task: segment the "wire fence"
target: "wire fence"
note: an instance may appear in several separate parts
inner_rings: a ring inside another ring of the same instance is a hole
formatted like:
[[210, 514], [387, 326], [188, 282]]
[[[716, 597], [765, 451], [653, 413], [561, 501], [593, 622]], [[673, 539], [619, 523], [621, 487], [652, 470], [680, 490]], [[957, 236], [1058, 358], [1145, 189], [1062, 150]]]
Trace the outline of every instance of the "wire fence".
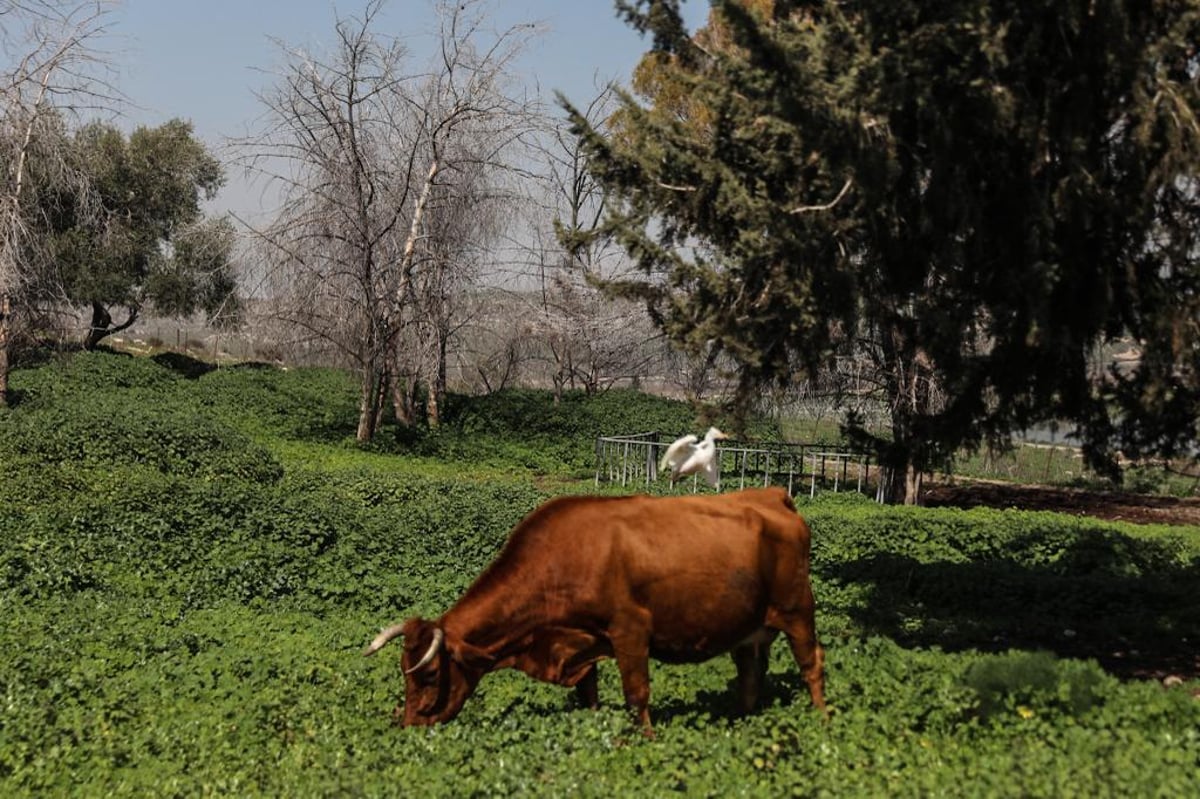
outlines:
[[[719, 469], [718, 491], [737, 490], [749, 487], [777, 485], [786, 488], [792, 496], [805, 492], [814, 497], [819, 491], [853, 491], [870, 495], [882, 503], [887, 483], [885, 471], [865, 452], [814, 443], [747, 443], [727, 441], [716, 446]], [[638, 434], [597, 438], [595, 484], [643, 485], [647, 487], [668, 476], [659, 473], [659, 461], [674, 439], [653, 431]], [[711, 489], [696, 475], [692, 475], [679, 482], [693, 492]]]

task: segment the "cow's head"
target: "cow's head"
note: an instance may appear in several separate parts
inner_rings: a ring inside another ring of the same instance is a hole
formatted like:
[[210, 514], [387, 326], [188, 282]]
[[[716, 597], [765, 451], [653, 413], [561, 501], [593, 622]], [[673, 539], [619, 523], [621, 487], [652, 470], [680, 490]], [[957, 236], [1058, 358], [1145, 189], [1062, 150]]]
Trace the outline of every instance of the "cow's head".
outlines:
[[456, 717], [486, 671], [485, 659], [479, 651], [460, 642], [448, 640], [444, 632], [435, 622], [414, 617], [403, 625], [404, 646], [401, 661], [406, 683], [403, 705], [395, 708], [394, 719], [406, 726], [423, 726], [448, 721]]

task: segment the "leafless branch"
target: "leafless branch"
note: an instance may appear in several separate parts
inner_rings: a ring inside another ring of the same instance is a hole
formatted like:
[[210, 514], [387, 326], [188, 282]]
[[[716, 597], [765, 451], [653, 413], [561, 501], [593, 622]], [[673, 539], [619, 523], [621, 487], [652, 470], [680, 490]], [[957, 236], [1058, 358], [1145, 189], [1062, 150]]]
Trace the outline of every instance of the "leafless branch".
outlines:
[[830, 210], [838, 204], [848, 192], [851, 187], [853, 182], [852, 178], [847, 178], [843, 186], [834, 199], [827, 203], [815, 205], [806, 205], [793, 208], [788, 211], [789, 214], [796, 214], [825, 211]]
[[239, 162], [248, 173], [277, 187], [282, 202], [275, 220], [254, 230], [260, 285], [280, 292], [275, 313], [324, 336], [351, 360], [363, 378], [359, 438], [370, 438], [386, 386], [398, 399], [422, 382], [433, 398], [444, 389], [448, 340], [462, 326], [463, 296], [484, 268], [486, 244], [497, 237], [506, 205], [504, 175], [523, 169], [516, 153], [537, 121], [537, 102], [510, 90], [508, 74], [533, 28], [523, 24], [495, 34], [488, 30], [479, 0], [437, 3], [441, 44], [431, 65], [415, 67], [402, 41], [375, 32], [383, 0], [371, 0], [358, 18], [335, 18], [335, 48], [327, 56], [280, 44], [285, 61], [272, 86], [258, 96], [264, 109], [262, 130], [235, 143]]

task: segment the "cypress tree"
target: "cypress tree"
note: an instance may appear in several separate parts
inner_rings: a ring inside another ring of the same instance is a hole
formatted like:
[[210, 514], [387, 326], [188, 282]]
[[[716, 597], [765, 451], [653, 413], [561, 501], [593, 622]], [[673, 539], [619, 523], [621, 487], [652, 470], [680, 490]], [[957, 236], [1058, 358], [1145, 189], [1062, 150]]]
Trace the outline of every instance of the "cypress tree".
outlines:
[[[895, 498], [917, 502], [922, 472], [946, 464], [961, 447], [1006, 446], [1014, 431], [1049, 419], [1073, 422], [1090, 464], [1116, 477], [1116, 454], [1175, 456], [1195, 444], [1200, 406], [1200, 277], [1196, 175], [1200, 164], [1199, 8], [1190, 0], [878, 0], [806, 2], [717, 0], [707, 28], [688, 36], [673, 0], [617, 3], [629, 22], [654, 42], [610, 127], [599, 131], [566, 104], [594, 174], [610, 195], [610, 214], [600, 234], [615, 234], [645, 277], [608, 286], [614, 293], [643, 298], [666, 333], [684, 349], [721, 349], [737, 362], [737, 404], [744, 406], [764, 384], [812, 375], [840, 353], [868, 361], [891, 414], [891, 434], [876, 438], [849, 419], [848, 432], [873, 445], [898, 476]], [[1104, 368], [1098, 354], [1121, 337], [1131, 337], [1142, 356], [1124, 371]]]

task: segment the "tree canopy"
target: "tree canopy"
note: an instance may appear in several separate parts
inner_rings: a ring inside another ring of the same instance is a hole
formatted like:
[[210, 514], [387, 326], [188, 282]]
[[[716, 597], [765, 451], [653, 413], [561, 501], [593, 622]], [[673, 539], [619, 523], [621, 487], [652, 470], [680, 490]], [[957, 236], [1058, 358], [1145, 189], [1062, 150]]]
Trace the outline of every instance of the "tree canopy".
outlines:
[[[174, 119], [155, 128], [139, 127], [127, 136], [109, 123], [93, 122], [78, 129], [60, 149], [79, 180], [67, 185], [56, 180], [35, 158], [30, 165], [31, 181], [40, 185], [36, 223], [42, 238], [49, 243], [50, 256], [29, 269], [27, 304], [44, 308], [64, 304], [92, 308], [91, 324], [84, 346], [91, 347], [112, 333], [131, 325], [144, 307], [162, 314], [185, 315], [200, 311], [231, 318], [237, 311], [231, 262], [234, 239], [233, 227], [225, 218], [205, 219], [201, 203], [214, 197], [224, 180], [220, 164], [193, 135], [191, 123]], [[125, 308], [126, 321], [114, 325], [110, 310]]]
[[214, 196], [225, 180], [220, 162], [194, 137], [191, 123], [176, 119], [155, 127], [139, 127], [127, 136], [113, 125], [97, 122], [86, 125], [75, 133], [76, 154], [101, 212], [86, 219], [70, 217], [58, 220], [59, 245], [56, 281], [73, 304], [94, 306], [93, 323], [88, 346], [115, 330], [108, 310], [116, 305], [127, 309], [129, 322], [147, 305], [164, 314], [189, 314], [200, 309], [214, 315], [223, 308], [229, 312], [234, 280], [229, 267], [234, 233], [227, 219], [205, 220], [200, 203]]
[[[1200, 11], [1193, 2], [1122, 0], [771, 2], [717, 1], [706, 30], [688, 36], [674, 0], [618, 2], [630, 23], [653, 36], [653, 49], [638, 78], [642, 95], [624, 94], [617, 132], [607, 136], [572, 111], [593, 172], [614, 199], [604, 232], [617, 235], [646, 277], [610, 286], [615, 292], [644, 298], [672, 339], [694, 350], [716, 346], [736, 359], [742, 402], [765, 383], [813, 373], [840, 353], [870, 360], [892, 418], [890, 435], [874, 438], [851, 424], [906, 480], [904, 493], [915, 502], [921, 473], [965, 446], [1005, 445], [1014, 430], [1049, 419], [1074, 421], [1091, 464], [1114, 474], [1116, 448], [1130, 455], [1179, 453], [1196, 440], [1200, 395], [1200, 353], [1197, 168], [1200, 163], [1200, 89], [1197, 82]], [[1120, 337], [1129, 337], [1142, 356], [1131, 369], [1108, 369], [1099, 353]]]

